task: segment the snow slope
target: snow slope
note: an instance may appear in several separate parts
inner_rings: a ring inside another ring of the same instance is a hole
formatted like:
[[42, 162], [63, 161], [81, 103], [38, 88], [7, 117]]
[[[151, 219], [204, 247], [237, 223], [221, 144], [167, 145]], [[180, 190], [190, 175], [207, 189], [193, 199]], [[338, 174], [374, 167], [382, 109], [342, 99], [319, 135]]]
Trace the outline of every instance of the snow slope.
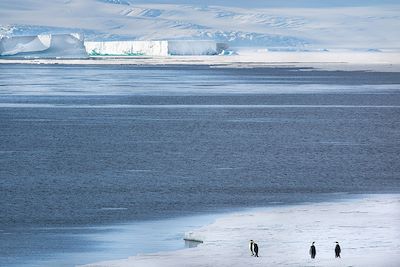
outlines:
[[[96, 0], [56, 0], [52, 1], [30, 0], [1, 0], [0, 5], [0, 35], [33, 35], [47, 33], [61, 33], [80, 32], [85, 34], [85, 39], [93, 41], [116, 40], [194, 40], [203, 39], [226, 43], [231, 47], [254, 47], [316, 49], [326, 48], [331, 49], [339, 48], [352, 49], [399, 49], [400, 39], [398, 32], [400, 25], [400, 4], [395, 1], [368, 1], [338, 1], [279, 1], [286, 4], [280, 4], [277, 0], [265, 1], [183, 1], [174, 0], [170, 1]], [[341, 4], [318, 4], [318, 2], [339, 3]]]
[[[173, 252], [163, 252], [135, 256], [127, 259], [85, 265], [85, 267], [126, 267], [130, 266], [141, 267], [184, 267], [217, 266], [221, 267], [262, 266], [321, 266], [388, 267], [397, 267], [400, 263], [400, 195], [376, 195], [348, 201], [276, 207], [267, 209], [258, 209], [244, 213], [236, 213], [219, 219], [212, 224], [203, 227], [194, 231], [190, 236], [205, 242], [196, 248], [181, 250]], [[259, 245], [259, 258], [251, 257], [247, 243], [253, 238]], [[316, 242], [317, 254], [316, 259], [312, 260], [308, 254], [309, 247], [314, 240]], [[334, 259], [334, 249], [336, 240], [340, 243], [342, 250], [341, 259]]]

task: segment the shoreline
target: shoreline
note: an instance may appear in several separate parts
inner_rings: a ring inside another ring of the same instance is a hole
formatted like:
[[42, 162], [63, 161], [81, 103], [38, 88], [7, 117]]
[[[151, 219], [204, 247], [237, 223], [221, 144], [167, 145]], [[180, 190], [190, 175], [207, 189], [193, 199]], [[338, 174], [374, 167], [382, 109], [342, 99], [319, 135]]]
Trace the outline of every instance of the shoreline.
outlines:
[[220, 55], [212, 56], [167, 56], [163, 57], [149, 56], [116, 57], [112, 56], [102, 57], [91, 57], [86, 59], [38, 58], [0, 58], [0, 65], [5, 64], [32, 64], [55, 65], [121, 65], [144, 66], [169, 67], [177, 65], [207, 66], [213, 68], [275, 68], [284, 67], [313, 68], [323, 70], [366, 71], [400, 72], [400, 53], [394, 52], [264, 52], [260, 53], [245, 53], [237, 55], [225, 56]]
[[[275, 266], [338, 266], [337, 259], [332, 258], [331, 247], [338, 240], [342, 247], [343, 255], [339, 266], [396, 266], [400, 261], [400, 213], [400, 194], [351, 194], [343, 198], [314, 203], [308, 203], [246, 209], [246, 210], [221, 215], [212, 223], [186, 233], [192, 238], [204, 242], [195, 248], [189, 248], [167, 252], [161, 252], [146, 254], [139, 254], [125, 259], [80, 265], [82, 267], [170, 266], [211, 266], [215, 264], [219, 266], [244, 266], [250, 264], [254, 266], [264, 266], [268, 264]], [[260, 247], [260, 258], [249, 257], [248, 244], [248, 239], [255, 239]], [[318, 252], [316, 260], [311, 261], [308, 256], [308, 246], [315, 240]]]

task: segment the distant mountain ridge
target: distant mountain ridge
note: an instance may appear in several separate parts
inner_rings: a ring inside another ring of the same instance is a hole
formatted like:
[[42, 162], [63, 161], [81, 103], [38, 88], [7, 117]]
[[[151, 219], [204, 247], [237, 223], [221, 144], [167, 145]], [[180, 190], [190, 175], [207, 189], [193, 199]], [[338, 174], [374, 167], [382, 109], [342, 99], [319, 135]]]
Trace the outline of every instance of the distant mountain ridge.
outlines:
[[[397, 33], [400, 26], [400, 5], [380, 5], [357, 7], [295, 8], [291, 7], [275, 8], [255, 8], [242, 6], [238, 7], [205, 5], [187, 1], [173, 1], [174, 4], [147, 4], [142, 1], [118, 0], [56, 0], [49, 2], [34, 0], [1, 0], [0, 5], [0, 35], [23, 35], [47, 33], [62, 33], [79, 32], [84, 34], [87, 40], [177, 40], [197, 40], [201, 39], [227, 43], [232, 47], [296, 48], [300, 49], [317, 48], [388, 49], [399, 48], [400, 38]], [[224, 3], [228, 1], [221, 0], [215, 3]], [[255, 1], [256, 4], [260, 5], [261, 1]], [[266, 3], [274, 3], [277, 1], [268, 1]], [[365, 2], [372, 4], [373, 0]]]

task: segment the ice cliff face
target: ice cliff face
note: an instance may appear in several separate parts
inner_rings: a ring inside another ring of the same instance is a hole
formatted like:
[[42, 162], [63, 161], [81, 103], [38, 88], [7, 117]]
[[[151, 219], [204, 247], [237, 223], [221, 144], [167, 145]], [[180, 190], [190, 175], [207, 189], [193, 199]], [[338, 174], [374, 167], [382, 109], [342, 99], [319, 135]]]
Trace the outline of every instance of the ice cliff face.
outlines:
[[213, 41], [195, 40], [181, 40], [167, 41], [163, 41], [126, 41], [92, 42], [85, 42], [86, 50], [89, 55], [94, 56], [105, 56], [109, 55], [116, 56], [134, 56], [138, 55], [155, 56], [180, 55], [216, 55], [228, 47], [226, 45], [217, 43]]
[[214, 55], [218, 53], [217, 48], [217, 44], [213, 41], [205, 41], [201, 40], [199, 41], [192, 40], [194, 41], [169, 41], [168, 44], [168, 53], [171, 55]]
[[0, 55], [5, 56], [11, 56], [16, 55], [21, 53], [38, 52], [45, 51], [50, 47], [51, 39], [50, 35], [39, 35], [37, 36], [32, 36], [10, 37], [4, 37], [0, 39]]
[[85, 42], [85, 45], [87, 53], [92, 56], [101, 55], [107, 55], [122, 56], [120, 55], [129, 56], [141, 55], [160, 56], [164, 56], [168, 55], [168, 41], [111, 41], [109, 42]]
[[45, 35], [23, 36], [6, 36], [0, 37], [0, 56], [7, 57], [42, 58], [85, 58], [89, 56], [157, 56], [180, 55], [215, 55], [220, 53], [228, 47], [225, 44], [217, 43], [213, 41], [187, 40], [181, 40], [169, 41], [165, 40], [155, 41], [115, 41], [93, 42], [84, 42], [82, 35], [76, 34], [43, 34]]
[[82, 35], [72, 33], [74, 34], [50, 34], [31, 36], [24, 36], [2, 37], [0, 39], [0, 56], [19, 57], [26, 57], [33, 58], [37, 57], [44, 58], [83, 58], [87, 57], [84, 45], [84, 39]]

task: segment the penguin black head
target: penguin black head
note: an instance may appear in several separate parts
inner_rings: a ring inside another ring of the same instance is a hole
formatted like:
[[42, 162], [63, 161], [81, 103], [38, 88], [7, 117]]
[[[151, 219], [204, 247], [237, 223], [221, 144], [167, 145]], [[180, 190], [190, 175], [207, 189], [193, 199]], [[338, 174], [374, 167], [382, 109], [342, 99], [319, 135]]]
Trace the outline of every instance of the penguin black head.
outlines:
[[313, 246], [315, 242], [312, 242], [312, 244]]

